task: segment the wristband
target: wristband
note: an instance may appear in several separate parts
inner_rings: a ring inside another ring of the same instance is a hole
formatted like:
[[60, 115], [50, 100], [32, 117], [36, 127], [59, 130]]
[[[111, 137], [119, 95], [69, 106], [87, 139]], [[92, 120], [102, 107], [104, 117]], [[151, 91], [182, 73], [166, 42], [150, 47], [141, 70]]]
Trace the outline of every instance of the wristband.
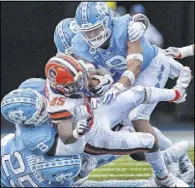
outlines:
[[132, 59], [139, 60], [142, 62], [143, 62], [143, 55], [141, 54], [129, 54], [126, 58], [126, 62], [127, 62]]
[[75, 130], [74, 128], [73, 133], [73, 137], [77, 139], [79, 138], [79, 136], [76, 128]]
[[189, 56], [193, 56], [194, 54], [193, 45], [190, 45], [190, 46], [179, 48], [179, 52], [181, 53], [182, 58], [188, 57]]
[[122, 91], [120, 92], [124, 91], [125, 88], [124, 87], [122, 83], [115, 83], [115, 85], [114, 83], [112, 87], [116, 88], [120, 91]]
[[121, 75], [124, 76], [128, 77], [131, 82], [131, 86], [135, 81], [135, 76], [133, 72], [128, 70], [127, 70]]

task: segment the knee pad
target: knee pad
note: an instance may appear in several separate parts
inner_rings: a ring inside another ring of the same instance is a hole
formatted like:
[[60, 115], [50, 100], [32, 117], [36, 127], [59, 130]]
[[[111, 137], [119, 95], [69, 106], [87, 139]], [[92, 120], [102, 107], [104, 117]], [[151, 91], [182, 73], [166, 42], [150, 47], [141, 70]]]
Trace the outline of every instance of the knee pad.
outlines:
[[155, 138], [152, 134], [148, 133], [143, 133], [140, 139], [141, 139], [141, 143], [144, 148], [147, 148], [152, 149], [154, 147], [155, 139]]
[[138, 93], [143, 94], [145, 91], [144, 87], [140, 85], [138, 85], [133, 87], [132, 86], [131, 90], [136, 91]]

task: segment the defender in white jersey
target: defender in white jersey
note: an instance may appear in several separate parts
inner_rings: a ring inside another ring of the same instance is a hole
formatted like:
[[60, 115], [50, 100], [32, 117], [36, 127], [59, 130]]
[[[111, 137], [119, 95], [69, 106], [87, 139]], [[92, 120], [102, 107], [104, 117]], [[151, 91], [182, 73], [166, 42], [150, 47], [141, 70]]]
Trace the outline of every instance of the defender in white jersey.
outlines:
[[[75, 19], [78, 25], [79, 34], [74, 37], [72, 41], [74, 48], [74, 53], [78, 56], [91, 62], [94, 64], [103, 66], [109, 70], [117, 71], [120, 75], [118, 79], [115, 78], [116, 83], [112, 86], [110, 90], [105, 93], [103, 102], [110, 103], [118, 94], [130, 86], [141, 85], [147, 87], [152, 87], [163, 88], [169, 77], [173, 78], [178, 76], [183, 67], [172, 59], [165, 56], [156, 46], [152, 46], [145, 38], [144, 36], [139, 40], [135, 42], [130, 40], [132, 19], [128, 14], [121, 17], [112, 18], [108, 8], [104, 2], [81, 2], [77, 8], [75, 16]], [[151, 114], [157, 103], [155, 104], [145, 104], [139, 105], [136, 109], [131, 112], [129, 118], [132, 122], [137, 132], [144, 132], [151, 133], [155, 138], [155, 144], [150, 152], [145, 152], [145, 157], [152, 167], [156, 176], [159, 180], [159, 183], [163, 185], [168, 185], [161, 179], [167, 179], [168, 173], [167, 169], [165, 165], [161, 151], [159, 149], [158, 140], [154, 131], [149, 121]], [[185, 79], [190, 80], [191, 78], [190, 71], [187, 69]], [[176, 68], [176, 72], [173, 76], [171, 69], [172, 63]], [[179, 99], [185, 100], [185, 94], [184, 97]]]
[[[54, 40], [58, 54], [56, 55], [67, 55], [71, 54], [74, 58], [75, 55], [73, 46], [71, 42], [76, 33], [78, 33], [78, 29], [74, 25], [76, 20], [67, 18], [61, 21], [56, 27], [54, 34]], [[172, 172], [177, 177], [180, 171], [180, 176], [186, 183], [193, 181], [194, 168], [189, 158], [186, 153], [186, 156], [181, 159], [179, 163], [179, 167], [177, 163], [171, 163], [167, 165], [168, 170]], [[142, 36], [144, 32], [143, 28], [143, 24], [146, 24], [148, 19], [142, 15], [142, 19], [140, 21], [133, 18], [135, 22], [133, 22], [128, 33], [129, 33], [129, 41], [135, 41]], [[111, 86], [112, 80], [109, 75], [106, 75], [98, 80], [101, 82], [93, 89], [97, 91], [97, 94], [104, 94]], [[153, 80], [154, 82], [158, 81], [152, 77], [150, 81], [146, 81], [145, 76], [150, 74], [154, 76], [156, 74], [149, 72], [154, 70], [158, 67], [160, 68], [159, 64], [154, 61], [150, 67], [140, 75], [139, 82], [141, 86], [143, 81], [146, 85], [144, 86], [150, 86], [146, 84], [152, 84]], [[160, 149], [163, 150], [168, 149], [173, 143], [166, 137], [157, 129], [153, 127], [155, 133], [156, 133], [158, 140]], [[179, 69], [178, 62], [170, 59], [169, 57], [171, 65], [170, 70], [172, 78], [179, 74]], [[145, 160], [143, 153], [130, 154], [133, 159], [138, 160]], [[143, 107], [147, 105], [146, 111], [147, 113], [144, 112], [143, 115], [147, 115], [150, 110], [148, 107], [149, 104], [142, 104], [140, 109], [144, 111]], [[130, 119], [135, 117], [138, 111], [137, 108], [131, 112]], [[118, 73], [114, 71], [112, 74], [114, 79], [117, 79]], [[161, 75], [156, 72], [158, 76], [158, 79], [165, 80]], [[79, 49], [81, 50], [85, 49], [85, 45], [81, 45]], [[123, 23], [121, 26], [117, 26], [116, 28], [121, 28], [125, 25]], [[146, 49], [151, 49], [150, 46], [146, 46], [144, 45]], [[130, 124], [126, 118], [125, 123]], [[148, 52], [143, 53], [150, 56]], [[92, 102], [94, 105], [94, 101], [92, 97]], [[150, 106], [154, 106], [154, 104], [150, 104]], [[119, 39], [119, 44], [121, 41]], [[184, 75], [186, 74], [181, 73]], [[115, 32], [116, 33], [119, 31]]]
[[[77, 61], [77, 60], [69, 56], [65, 56], [62, 58], [55, 57], [50, 59], [46, 66], [46, 75], [49, 81], [48, 94], [50, 101], [48, 111], [52, 120], [57, 123], [58, 131], [62, 141], [66, 144], [68, 143], [75, 142], [81, 138], [83, 144], [76, 144], [76, 148], [77, 152], [82, 152], [81, 147], [85, 145], [82, 149], [86, 151], [85, 152], [93, 154], [128, 154], [140, 151], [149, 151], [153, 146], [154, 142], [154, 138], [151, 134], [145, 133], [130, 133], [126, 131], [122, 132], [115, 132], [111, 131], [114, 125], [120, 122], [128, 116], [130, 110], [131, 110], [143, 102], [152, 102], [174, 100], [178, 100], [181, 96], [182, 88], [180, 91], [154, 88], [144, 88], [140, 86], [133, 88], [121, 93], [111, 105], [101, 104], [99, 108], [93, 112], [90, 106], [90, 100], [89, 95], [91, 94], [88, 88], [88, 79], [86, 71]], [[186, 184], [178, 179], [177, 181], [186, 186]], [[54, 96], [49, 96], [50, 93]], [[167, 157], [166, 161], [169, 160]], [[172, 161], [176, 159], [171, 159]], [[71, 147], [73, 147], [73, 143]]]

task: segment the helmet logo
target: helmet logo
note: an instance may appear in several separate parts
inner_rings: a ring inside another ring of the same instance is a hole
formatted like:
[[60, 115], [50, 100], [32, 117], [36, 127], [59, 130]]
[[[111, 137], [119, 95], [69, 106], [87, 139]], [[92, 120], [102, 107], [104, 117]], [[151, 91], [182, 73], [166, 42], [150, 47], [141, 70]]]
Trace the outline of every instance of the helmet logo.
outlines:
[[108, 5], [107, 7], [106, 3], [102, 2], [98, 2], [96, 6], [97, 11], [99, 14], [103, 14], [104, 15], [108, 14]]
[[55, 70], [51, 68], [50, 68], [48, 72], [48, 77], [50, 81], [55, 82], [56, 82], [56, 78], [57, 74]]
[[8, 115], [10, 119], [17, 123], [24, 123], [22, 122], [26, 121], [27, 117], [26, 119], [26, 116], [23, 115], [24, 111], [20, 110], [17, 111], [13, 110], [15, 111], [10, 111]]
[[71, 173], [63, 174], [62, 174], [56, 178], [56, 181], [61, 182], [62, 182], [71, 178], [73, 174], [72, 171]]
[[78, 33], [79, 31], [77, 27], [77, 25], [75, 20], [72, 20], [70, 23], [69, 29], [74, 33]]

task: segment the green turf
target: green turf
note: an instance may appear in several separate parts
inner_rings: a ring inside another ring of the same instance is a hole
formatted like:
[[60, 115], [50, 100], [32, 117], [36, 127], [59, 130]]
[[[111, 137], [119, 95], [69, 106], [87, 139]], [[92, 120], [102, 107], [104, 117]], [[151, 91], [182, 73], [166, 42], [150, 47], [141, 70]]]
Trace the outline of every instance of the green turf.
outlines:
[[[144, 162], [139, 162], [134, 160], [127, 156], [122, 156], [122, 157], [111, 163], [107, 165], [101, 167], [93, 171], [90, 175], [89, 179], [92, 180], [102, 181], [103, 180], [126, 180], [143, 179], [147, 179], [152, 176], [152, 171], [150, 166], [148, 163]], [[194, 165], [194, 148], [190, 148], [188, 152], [188, 154]]]

